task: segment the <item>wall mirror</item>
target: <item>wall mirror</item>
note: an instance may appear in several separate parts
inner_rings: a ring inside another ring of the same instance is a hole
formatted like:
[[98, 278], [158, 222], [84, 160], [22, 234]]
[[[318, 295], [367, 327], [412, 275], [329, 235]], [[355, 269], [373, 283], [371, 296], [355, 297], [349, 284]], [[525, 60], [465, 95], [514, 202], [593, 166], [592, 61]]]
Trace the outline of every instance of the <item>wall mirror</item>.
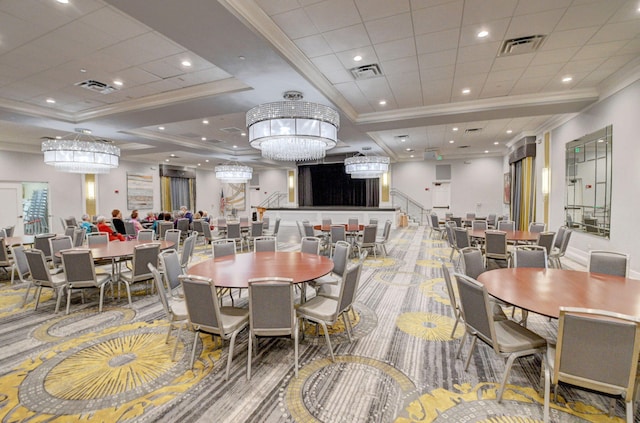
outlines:
[[565, 204], [566, 216], [566, 225], [574, 230], [608, 238], [610, 234], [612, 167], [612, 126], [610, 125], [597, 131], [567, 143], [566, 148], [566, 200]]

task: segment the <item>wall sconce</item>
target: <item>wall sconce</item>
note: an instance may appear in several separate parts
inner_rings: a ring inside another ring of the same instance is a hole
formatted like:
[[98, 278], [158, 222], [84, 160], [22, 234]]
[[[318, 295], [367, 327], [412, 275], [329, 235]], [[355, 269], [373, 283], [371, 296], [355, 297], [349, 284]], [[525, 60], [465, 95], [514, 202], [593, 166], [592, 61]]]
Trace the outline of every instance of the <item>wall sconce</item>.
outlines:
[[294, 203], [295, 201], [295, 173], [293, 170], [289, 170], [288, 173], [288, 199], [289, 203]]
[[89, 181], [86, 184], [86, 196], [88, 200], [95, 200], [95, 182]]
[[550, 192], [550, 169], [548, 168], [542, 168], [541, 183], [541, 190], [544, 195], [548, 195]]
[[388, 173], [386, 172], [382, 174], [382, 184], [385, 188], [386, 187], [388, 186]]

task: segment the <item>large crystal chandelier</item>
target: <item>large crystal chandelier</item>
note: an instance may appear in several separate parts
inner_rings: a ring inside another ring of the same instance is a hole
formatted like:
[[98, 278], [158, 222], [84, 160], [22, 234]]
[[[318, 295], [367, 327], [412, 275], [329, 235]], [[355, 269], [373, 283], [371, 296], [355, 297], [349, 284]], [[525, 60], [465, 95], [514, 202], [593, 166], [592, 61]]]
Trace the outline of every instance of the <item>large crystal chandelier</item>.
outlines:
[[42, 144], [41, 150], [44, 154], [44, 160], [45, 164], [54, 166], [56, 170], [66, 172], [92, 174], [100, 174], [107, 173], [112, 169], [118, 167], [119, 163], [120, 149], [109, 141], [102, 139], [97, 139], [90, 136], [90, 131], [83, 129], [76, 129], [76, 133], [69, 136], [53, 138], [45, 138]]
[[383, 156], [370, 156], [359, 154], [352, 157], [346, 158], [344, 162], [346, 173], [350, 174], [353, 179], [361, 179], [378, 178], [388, 171], [390, 161], [389, 157]]
[[230, 162], [232, 163], [223, 164], [215, 167], [216, 178], [223, 182], [230, 183], [245, 183], [252, 179], [252, 168], [247, 166], [236, 164], [238, 163]]
[[316, 160], [324, 158], [327, 150], [335, 147], [337, 140], [337, 133], [339, 126], [339, 115], [335, 110], [327, 106], [315, 103], [301, 101], [302, 94], [298, 92], [288, 92], [284, 94], [285, 101], [276, 102], [259, 105], [248, 111], [246, 115], [246, 123], [249, 134], [249, 141], [251, 146], [262, 151], [262, 156], [269, 159], [281, 161], [299, 161]]

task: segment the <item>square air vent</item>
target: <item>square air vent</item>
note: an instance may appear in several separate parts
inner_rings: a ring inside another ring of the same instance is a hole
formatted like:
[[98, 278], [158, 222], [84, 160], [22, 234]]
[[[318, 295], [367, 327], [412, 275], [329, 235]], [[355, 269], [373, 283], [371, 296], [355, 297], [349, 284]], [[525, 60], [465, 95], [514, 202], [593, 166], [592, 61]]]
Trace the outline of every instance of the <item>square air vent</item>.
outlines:
[[500, 49], [498, 55], [499, 57], [530, 53], [537, 51], [545, 39], [546, 35], [534, 35], [530, 36], [521, 37], [505, 40]]
[[360, 80], [372, 78], [377, 77], [382, 75], [381, 67], [377, 64], [369, 64], [349, 69], [356, 80]]
[[465, 130], [465, 134], [474, 134], [478, 133], [483, 129], [481, 128], [470, 128]]
[[107, 94], [118, 90], [116, 87], [98, 81], [92, 80], [87, 80], [80, 82], [76, 83], [75, 85], [89, 90], [103, 94]]
[[236, 127], [227, 127], [223, 128], [220, 128], [220, 130], [226, 133], [231, 134], [235, 134], [239, 133], [244, 132], [244, 130]]

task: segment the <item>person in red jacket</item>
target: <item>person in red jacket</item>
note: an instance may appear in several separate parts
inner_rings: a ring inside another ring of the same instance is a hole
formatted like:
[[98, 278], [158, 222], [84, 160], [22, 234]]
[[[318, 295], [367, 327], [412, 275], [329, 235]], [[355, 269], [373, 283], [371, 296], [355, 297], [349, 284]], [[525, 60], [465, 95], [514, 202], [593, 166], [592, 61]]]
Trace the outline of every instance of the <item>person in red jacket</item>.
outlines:
[[105, 216], [99, 216], [97, 219], [97, 227], [99, 232], [105, 232], [109, 234], [109, 241], [117, 240], [126, 241], [123, 235], [113, 230], [114, 229], [105, 222]]

